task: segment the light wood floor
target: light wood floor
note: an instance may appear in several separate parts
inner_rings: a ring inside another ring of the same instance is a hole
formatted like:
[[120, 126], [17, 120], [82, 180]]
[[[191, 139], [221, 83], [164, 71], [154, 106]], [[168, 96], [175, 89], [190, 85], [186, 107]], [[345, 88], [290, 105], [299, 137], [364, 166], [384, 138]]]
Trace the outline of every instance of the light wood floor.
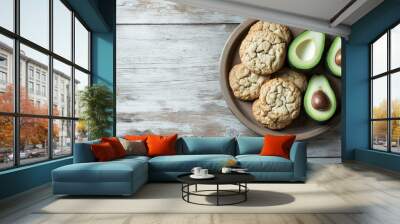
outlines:
[[368, 205], [362, 209], [362, 213], [358, 214], [240, 214], [127, 214], [37, 214], [33, 212], [37, 208], [53, 200], [49, 186], [44, 186], [4, 201], [0, 202], [0, 223], [26, 223], [30, 224], [71, 223], [98, 224], [96, 223], [115, 224], [178, 224], [182, 223], [201, 224], [215, 224], [226, 223], [230, 224], [289, 223], [302, 223], [306, 224], [321, 223], [338, 223], [342, 224], [351, 223], [367, 224], [371, 223], [388, 224], [400, 224], [400, 175], [356, 163], [336, 164], [323, 164], [314, 162], [309, 165], [309, 182], [318, 183], [347, 201], [362, 201]]

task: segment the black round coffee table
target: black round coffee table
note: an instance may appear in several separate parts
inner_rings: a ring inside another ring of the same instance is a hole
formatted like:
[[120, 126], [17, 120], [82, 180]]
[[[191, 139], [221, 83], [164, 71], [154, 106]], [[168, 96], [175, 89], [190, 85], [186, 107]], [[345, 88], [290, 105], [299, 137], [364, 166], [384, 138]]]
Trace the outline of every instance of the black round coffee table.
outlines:
[[[182, 199], [189, 203], [201, 205], [215, 205], [219, 206], [228, 205], [232, 205], [244, 202], [247, 200], [247, 194], [249, 190], [246, 184], [255, 180], [255, 178], [253, 175], [245, 173], [233, 173], [225, 174], [219, 173], [213, 174], [215, 177], [211, 179], [194, 179], [190, 177], [191, 173], [188, 174], [183, 174], [178, 176], [176, 179], [182, 183]], [[190, 196], [216, 197], [216, 204], [206, 204], [194, 202], [190, 200]], [[241, 196], [239, 200], [229, 203], [221, 203], [221, 197], [231, 197], [234, 196]], [[197, 185], [215, 185], [217, 189], [213, 190], [198, 190]], [[238, 190], [228, 190], [220, 189], [220, 185], [234, 185], [238, 186]], [[190, 186], [195, 186], [195, 190], [190, 192]], [[215, 194], [205, 194], [210, 192], [215, 192]]]

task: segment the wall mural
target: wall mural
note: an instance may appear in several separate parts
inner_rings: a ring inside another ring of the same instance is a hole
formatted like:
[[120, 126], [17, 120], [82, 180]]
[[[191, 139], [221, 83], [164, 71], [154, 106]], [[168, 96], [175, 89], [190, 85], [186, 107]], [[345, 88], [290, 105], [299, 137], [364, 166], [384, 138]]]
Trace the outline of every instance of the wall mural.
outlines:
[[233, 31], [226, 44], [221, 57], [220, 70], [221, 80], [221, 88], [228, 105], [237, 118], [250, 129], [261, 135], [269, 133], [274, 134], [296, 134], [298, 139], [306, 139], [314, 137], [336, 126], [340, 121], [340, 110], [341, 84], [340, 80], [341, 72], [341, 38], [329, 36], [323, 33], [295, 28], [269, 22], [250, 19], [242, 23]]
[[[305, 130], [320, 130], [332, 124], [326, 132], [308, 139], [308, 157], [340, 157], [340, 126], [334, 128], [333, 121], [340, 117], [340, 96], [336, 95], [337, 105], [335, 115], [326, 122], [316, 122], [306, 114], [303, 104], [303, 95], [310, 86], [310, 79], [314, 73], [310, 72], [299, 72], [288, 66], [288, 54], [284, 58], [284, 67], [291, 70], [280, 70], [272, 75], [290, 79], [293, 73], [295, 77], [306, 77], [308, 84], [300, 88], [301, 104], [297, 109], [299, 113], [288, 125], [279, 129], [267, 128], [256, 120], [252, 112], [252, 102], [248, 102], [246, 98], [254, 100], [258, 94], [242, 92], [244, 101], [236, 98], [229, 84], [229, 74], [234, 65], [242, 63], [237, 50], [251, 25], [244, 30], [235, 43], [235, 57], [227, 57], [224, 74], [220, 61], [228, 48], [224, 47], [238, 29], [250, 21], [245, 18], [178, 4], [162, 0], [117, 0], [117, 134], [153, 132], [163, 134], [176, 132], [182, 135], [211, 136], [235, 136], [242, 135], [255, 136], [260, 134], [241, 120], [227, 100], [227, 94], [245, 113], [244, 117], [263, 130], [300, 133]], [[325, 49], [317, 70], [322, 69], [317, 75], [322, 74], [327, 78], [332, 89], [338, 94], [335, 79], [340, 86], [340, 79], [333, 76], [324, 65], [328, 49]], [[289, 27], [292, 43], [302, 31]], [[299, 50], [307, 59], [309, 50], [300, 42]], [[329, 48], [332, 37], [325, 35], [326, 40], [325, 47]], [[271, 79], [270, 75], [257, 75], [263, 79]], [[300, 84], [303, 79], [299, 78], [295, 83]], [[224, 78], [226, 87], [222, 87]], [[288, 43], [286, 51], [291, 47]], [[250, 104], [246, 108], [242, 104]], [[235, 69], [240, 70], [243, 65]], [[330, 100], [327, 92], [326, 96]]]

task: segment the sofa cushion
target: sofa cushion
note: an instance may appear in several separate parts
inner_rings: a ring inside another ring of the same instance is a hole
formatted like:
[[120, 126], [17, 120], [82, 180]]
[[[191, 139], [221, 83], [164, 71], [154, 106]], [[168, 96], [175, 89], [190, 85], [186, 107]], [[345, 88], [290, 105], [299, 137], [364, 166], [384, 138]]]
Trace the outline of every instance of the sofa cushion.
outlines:
[[148, 156], [154, 157], [156, 156], [171, 155], [175, 155], [176, 153], [176, 148], [177, 134], [173, 134], [173, 135], [166, 136], [156, 135], [150, 135], [148, 136], [146, 141], [148, 149]]
[[172, 171], [177, 172], [190, 172], [193, 167], [202, 167], [210, 170], [215, 172], [220, 170], [227, 162], [227, 161], [231, 159], [236, 159], [230, 155], [223, 155], [209, 154], [207, 155], [185, 155], [163, 156], [155, 157], [149, 160], [149, 170], [154, 172], [155, 171], [159, 171], [168, 172]]
[[258, 154], [260, 153], [264, 143], [264, 141], [263, 137], [255, 137], [243, 136], [239, 136], [241, 137], [237, 137], [237, 148], [236, 155], [253, 154]]
[[126, 156], [127, 154], [123, 146], [117, 137], [105, 137], [101, 138], [101, 140], [102, 143], [106, 142], [109, 143], [112, 147], [114, 151], [117, 158], [121, 158]]
[[292, 161], [289, 160], [282, 157], [272, 156], [249, 155], [239, 155], [235, 157], [238, 161], [241, 168], [247, 168], [249, 172], [292, 172], [293, 170], [293, 165]]
[[132, 181], [132, 176], [136, 173], [142, 173], [147, 176], [147, 164], [144, 160], [136, 159], [123, 159], [106, 162], [102, 162], [80, 163], [72, 164], [57, 168], [52, 173], [53, 177], [53, 181], [62, 182], [128, 182]]
[[112, 146], [109, 142], [104, 142], [97, 144], [93, 144], [91, 145], [91, 149], [96, 159], [96, 161], [100, 161], [101, 162], [113, 160], [118, 158], [115, 151]]
[[234, 155], [235, 151], [235, 139], [231, 137], [181, 137], [177, 144], [178, 154], [194, 155], [205, 154], [219, 154]]
[[265, 156], [277, 156], [282, 157], [288, 159], [290, 159], [290, 150], [292, 145], [296, 138], [296, 136], [294, 135], [265, 135], [264, 138], [264, 144], [262, 149], [260, 153], [260, 155]]
[[138, 140], [128, 140], [123, 138], [119, 138], [119, 139], [125, 150], [127, 155], [138, 155], [143, 156], [147, 155], [147, 151], [146, 144], [144, 141]]

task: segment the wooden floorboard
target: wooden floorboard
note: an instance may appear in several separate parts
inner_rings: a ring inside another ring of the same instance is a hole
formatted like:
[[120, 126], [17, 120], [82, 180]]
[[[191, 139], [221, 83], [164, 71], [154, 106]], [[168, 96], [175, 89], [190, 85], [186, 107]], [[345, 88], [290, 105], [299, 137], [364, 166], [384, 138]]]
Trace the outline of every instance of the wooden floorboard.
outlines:
[[350, 203], [358, 202], [364, 204], [361, 213], [353, 214], [38, 214], [33, 212], [57, 198], [51, 194], [50, 186], [44, 186], [0, 202], [0, 223], [31, 224], [62, 224], [66, 223], [89, 224], [95, 223], [114, 224], [185, 224], [220, 224], [224, 223], [235, 224], [258, 224], [262, 223], [275, 224], [287, 223], [302, 224], [336, 223], [345, 224], [400, 224], [400, 177], [398, 173], [394, 173], [357, 163], [349, 163], [343, 164], [333, 163], [327, 164], [319, 159], [310, 163], [308, 174], [308, 183], [315, 183], [324, 187]]

